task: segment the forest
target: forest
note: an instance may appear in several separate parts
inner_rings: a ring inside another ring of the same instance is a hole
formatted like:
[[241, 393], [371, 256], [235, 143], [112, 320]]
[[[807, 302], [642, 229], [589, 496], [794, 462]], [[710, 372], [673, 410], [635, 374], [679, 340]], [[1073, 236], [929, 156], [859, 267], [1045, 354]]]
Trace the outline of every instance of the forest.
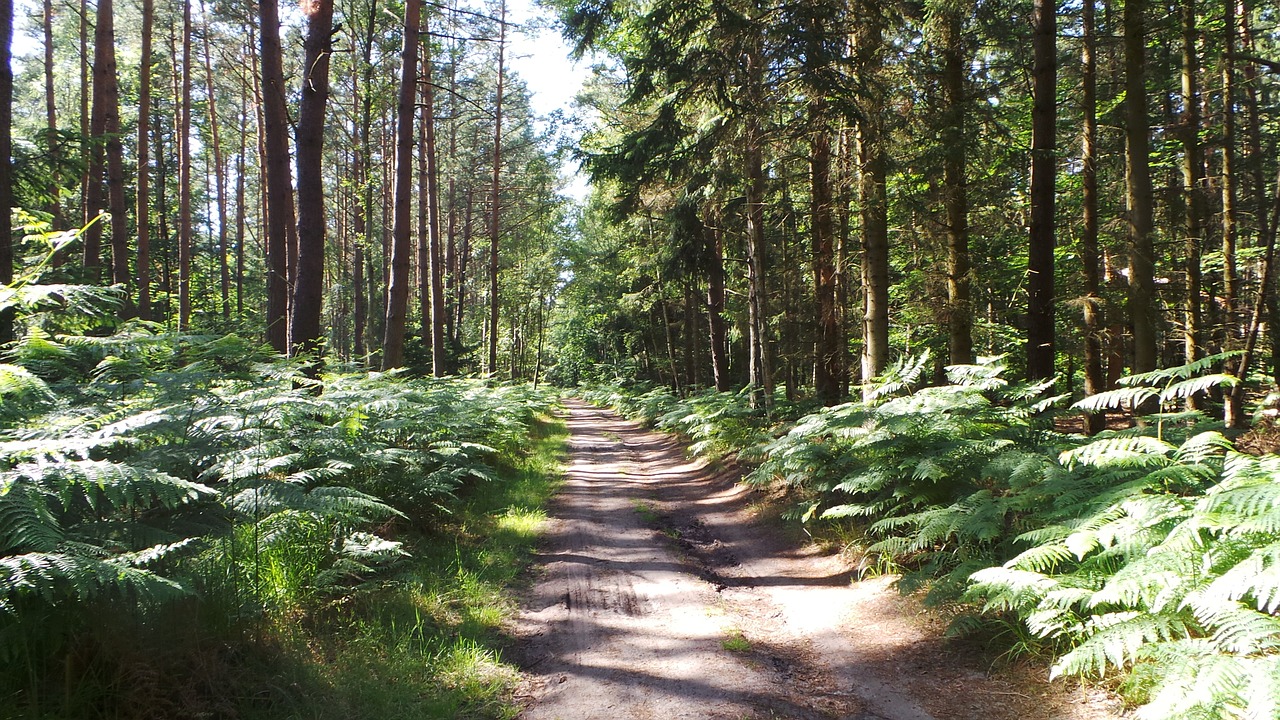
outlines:
[[[499, 652], [510, 584], [529, 560], [565, 433], [553, 412], [562, 392], [588, 398], [687, 437], [694, 453], [737, 461], [751, 484], [784, 494], [787, 520], [842, 539], [863, 574], [893, 574], [948, 616], [956, 636], [989, 638], [1007, 658], [1038, 657], [1058, 676], [1104, 678], [1146, 718], [1280, 718], [1280, 313], [1274, 252], [1280, 225], [1280, 11], [1252, 0], [642, 0], [541, 0], [532, 25], [554, 25], [594, 73], [572, 108], [541, 118], [532, 108], [506, 0], [311, 0], [283, 7], [277, 0], [34, 0], [0, 4], [0, 205], [12, 211], [0, 250], [0, 704], [9, 717], [175, 717], [378, 717], [408, 706], [421, 717], [512, 717], [517, 673]], [[569, 197], [565, 171], [591, 178], [586, 199]], [[391, 673], [418, 681], [412, 686], [371, 688]]]

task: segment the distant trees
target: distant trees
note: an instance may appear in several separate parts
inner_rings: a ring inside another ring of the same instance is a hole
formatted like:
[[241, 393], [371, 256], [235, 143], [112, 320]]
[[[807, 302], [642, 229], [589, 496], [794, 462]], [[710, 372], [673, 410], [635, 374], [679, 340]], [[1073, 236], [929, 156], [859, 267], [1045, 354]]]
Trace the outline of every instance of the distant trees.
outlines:
[[[523, 376], [534, 373], [545, 312], [524, 309], [523, 292], [553, 296], [555, 271], [531, 269], [552, 262], [549, 239], [564, 217], [551, 145], [534, 123], [518, 68], [494, 74], [508, 24], [500, 7], [423, 7], [418, 21], [434, 28], [405, 40], [405, 28], [393, 26], [380, 0], [305, 2], [301, 27], [283, 26], [278, 0], [247, 6], [145, 0], [139, 9], [141, 21], [118, 22], [119, 3], [87, 3], [88, 21], [46, 7], [25, 31], [39, 43], [39, 53], [19, 59], [18, 112], [9, 124], [18, 137], [22, 176], [16, 204], [59, 226], [63, 209], [73, 209], [81, 224], [108, 210], [112, 220], [93, 224], [74, 262], [59, 259], [59, 271], [73, 278], [119, 284], [128, 296], [127, 313], [201, 332], [258, 331], [279, 353], [328, 353], [332, 358], [389, 367], [407, 365], [441, 374], [481, 369]], [[421, 165], [419, 190], [399, 200], [405, 212], [423, 219], [402, 229], [419, 253], [392, 254], [396, 209], [391, 118], [401, 87], [409, 107], [406, 170]], [[385, 71], [396, 47], [415, 54], [401, 83]], [[116, 50], [142, 59], [138, 67], [115, 67]], [[79, 42], [98, 56], [84, 63], [74, 49]], [[403, 261], [407, 273], [394, 284], [390, 267]], [[110, 250], [110, 270], [97, 272]], [[443, 62], [428, 61], [443, 49]]]
[[[1014, 369], [1028, 378], [1058, 378], [1063, 387], [1097, 394], [1126, 371], [1140, 372], [1240, 346], [1252, 334], [1242, 304], [1267, 317], [1269, 211], [1247, 199], [1272, 196], [1257, 168], [1274, 175], [1278, 156], [1250, 133], [1275, 117], [1273, 108], [1253, 101], [1275, 90], [1275, 77], [1255, 70], [1277, 48], [1274, 34], [1252, 31], [1259, 12], [1234, 0], [1179, 2], [1170, 16], [1139, 0], [1109, 5], [1027, 3], [1027, 15], [945, 0], [920, 3], [808, 0], [782, 8], [752, 2], [592, 3], [561, 0], [561, 18], [579, 43], [615, 57], [625, 95], [598, 91], [593, 96], [601, 118], [587, 142], [588, 167], [602, 183], [596, 201], [634, 229], [621, 245], [645, 248], [645, 261], [613, 308], [589, 307], [616, 327], [611, 354], [637, 358], [631, 373], [655, 381], [715, 367], [717, 322], [692, 323], [680, 309], [711, 313], [728, 326], [730, 382], [708, 372], [697, 384], [768, 386], [759, 360], [776, 355], [789, 395], [836, 402], [845, 388], [878, 376], [895, 355], [932, 350], [937, 380], [944, 365], [972, 362], [976, 356], [1017, 353]], [[688, 242], [696, 219], [723, 248], [727, 273], [724, 308], [715, 307], [720, 285], [705, 252]], [[673, 267], [686, 274], [699, 291], [663, 297]], [[666, 346], [682, 349], [689, 372], [670, 373]], [[859, 370], [835, 362], [844, 353], [861, 355]], [[588, 268], [575, 268], [574, 282], [595, 283]], [[1241, 49], [1245, 40], [1268, 49], [1260, 53]], [[1066, 322], [1067, 311], [1080, 312], [1084, 322]]]

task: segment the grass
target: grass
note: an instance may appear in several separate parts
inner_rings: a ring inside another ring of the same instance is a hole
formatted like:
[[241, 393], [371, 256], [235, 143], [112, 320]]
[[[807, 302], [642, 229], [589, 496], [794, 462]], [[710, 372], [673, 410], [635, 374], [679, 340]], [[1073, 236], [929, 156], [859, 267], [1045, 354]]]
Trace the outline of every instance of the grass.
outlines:
[[730, 652], [741, 653], [751, 652], [752, 646], [750, 642], [739, 629], [732, 628], [726, 631], [727, 637], [721, 642], [722, 648]]
[[532, 451], [506, 472], [502, 482], [482, 484], [462, 493], [457, 509], [420, 535], [402, 538], [413, 557], [395, 578], [357, 592], [303, 627], [281, 623], [269, 630], [273, 647], [260, 658], [269, 679], [240, 710], [243, 717], [264, 720], [279, 718], [349, 719], [398, 717], [409, 718], [513, 718], [519, 710], [511, 700], [519, 673], [503, 660], [504, 628], [516, 610], [515, 595], [545, 519], [543, 508], [558, 487], [567, 432], [562, 421], [544, 418], [536, 429]]

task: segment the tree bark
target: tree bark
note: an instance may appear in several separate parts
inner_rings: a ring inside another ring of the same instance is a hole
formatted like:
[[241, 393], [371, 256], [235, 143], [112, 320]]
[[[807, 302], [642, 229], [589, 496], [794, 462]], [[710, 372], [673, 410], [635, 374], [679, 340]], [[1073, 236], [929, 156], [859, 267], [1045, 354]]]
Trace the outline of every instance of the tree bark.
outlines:
[[[1202, 353], [1201, 300], [1201, 257], [1204, 238], [1204, 220], [1206, 203], [1204, 181], [1204, 155], [1199, 136], [1201, 127], [1199, 79], [1199, 61], [1197, 48], [1196, 7], [1195, 0], [1183, 0], [1181, 11], [1182, 15], [1182, 112], [1181, 123], [1183, 151], [1182, 173], [1185, 196], [1184, 258], [1186, 281], [1185, 285], [1184, 334], [1185, 359], [1188, 363], [1199, 358]], [[1188, 399], [1188, 407], [1196, 407], [1195, 398]]]
[[83, 253], [82, 262], [91, 282], [99, 282], [102, 259], [102, 244], [103, 222], [93, 222], [106, 208], [106, 199], [104, 195], [104, 166], [106, 151], [108, 106], [107, 85], [115, 81], [114, 36], [112, 20], [113, 8], [111, 0], [104, 0], [98, 3], [95, 31], [92, 82], [92, 109], [89, 121], [87, 139], [90, 144], [87, 168], [87, 183], [85, 188], [83, 224], [88, 226], [83, 235]]
[[296, 134], [298, 181], [298, 208], [297, 225], [298, 251], [290, 326], [290, 354], [311, 356], [316, 361], [307, 368], [313, 377], [319, 374], [324, 335], [321, 325], [324, 289], [324, 266], [326, 234], [325, 201], [323, 179], [323, 144], [330, 80], [330, 61], [332, 50], [334, 0], [311, 0], [303, 5], [307, 20], [301, 94]]
[[423, 91], [425, 145], [424, 149], [427, 177], [428, 241], [428, 255], [430, 295], [429, 309], [430, 323], [430, 342], [432, 353], [432, 369], [434, 377], [443, 377], [447, 372], [447, 356], [445, 344], [445, 320], [447, 313], [445, 305], [443, 259], [442, 255], [439, 192], [439, 172], [437, 158], [435, 96], [433, 78], [433, 65], [429, 26], [424, 19], [424, 27], [428, 29], [424, 46], [423, 67], [424, 76]]
[[973, 354], [967, 182], [966, 172], [967, 156], [965, 77], [966, 55], [962, 17], [958, 6], [949, 6], [944, 21], [944, 76], [943, 81], [944, 103], [947, 117], [943, 135], [944, 153], [944, 201], [947, 219], [947, 282], [948, 298], [947, 315], [949, 362], [954, 365], [973, 363]]
[[[1083, 291], [1084, 389], [1086, 395], [1094, 395], [1107, 389], [1103, 367], [1102, 329], [1105, 325], [1102, 313], [1099, 237], [1097, 161], [1097, 76], [1095, 0], [1082, 0], [1082, 28], [1083, 40], [1081, 85], [1083, 126], [1081, 159], [1082, 211], [1082, 230], [1080, 250], [1084, 284]], [[1105, 416], [1100, 413], [1088, 413], [1085, 419], [1086, 431], [1092, 435], [1105, 429]]]
[[1153, 195], [1149, 164], [1149, 126], [1145, 82], [1145, 0], [1126, 0], [1123, 17], [1125, 73], [1125, 103], [1127, 242], [1129, 278], [1128, 304], [1133, 336], [1133, 372], [1140, 373], [1155, 370], [1158, 362], [1154, 274], [1153, 217]]
[[717, 227], [704, 226], [704, 237], [707, 247], [709, 258], [707, 297], [708, 331], [714, 383], [717, 391], [726, 392], [731, 389], [732, 383], [729, 371], [728, 356], [727, 330], [724, 315], [726, 304], [726, 289], [723, 246], [721, 236], [721, 230]]
[[1028, 293], [1027, 370], [1030, 380], [1050, 379], [1055, 373], [1055, 324], [1054, 320], [1055, 280], [1054, 254], [1056, 242], [1054, 221], [1056, 189], [1056, 90], [1057, 64], [1056, 39], [1056, 0], [1036, 0], [1034, 5], [1032, 137], [1030, 191], [1030, 231], [1028, 261]]
[[499, 291], [499, 242], [501, 233], [500, 180], [501, 175], [504, 72], [506, 25], [506, 1], [501, 0], [500, 4], [497, 72], [492, 180], [489, 261], [489, 288], [488, 357], [486, 370], [492, 377], [497, 371], [497, 334], [500, 304]]
[[[0, 287], [11, 285], [14, 278], [14, 259], [11, 214], [13, 203], [13, 177], [11, 159], [12, 141], [11, 137], [13, 96], [13, 75], [11, 58], [14, 16], [13, 2], [0, 2], [0, 211], [3, 215], [3, 224], [0, 228]], [[14, 340], [14, 312], [11, 307], [0, 311], [0, 345]]]
[[353, 94], [360, 109], [357, 131], [358, 137], [355, 150], [354, 174], [360, 188], [360, 210], [356, 214], [354, 231], [355, 235], [353, 258], [353, 282], [354, 308], [353, 353], [366, 366], [370, 360], [366, 337], [370, 315], [367, 284], [374, 285], [372, 272], [366, 274], [366, 265], [371, 259], [369, 234], [373, 223], [373, 191], [369, 167], [372, 155], [371, 139], [374, 65], [371, 61], [373, 46], [376, 38], [377, 0], [370, 0], [361, 46], [363, 72], [353, 76]]
[[[859, 166], [858, 193], [862, 224], [862, 272], [863, 306], [862, 319], [863, 345], [861, 361], [862, 382], [866, 383], [883, 372], [888, 362], [889, 309], [888, 304], [889, 270], [887, 201], [886, 190], [888, 160], [885, 145], [883, 109], [874, 98], [868, 97], [857, 124], [857, 143]], [[882, 74], [883, 54], [883, 30], [878, 8], [871, 2], [858, 3], [864, 20], [854, 32], [858, 67], [869, 79]], [[864, 397], [871, 390], [865, 384]]]
[[1236, 116], [1235, 63], [1237, 32], [1236, 0], [1223, 0], [1224, 16], [1222, 73], [1222, 89], [1221, 212], [1223, 268], [1223, 302], [1225, 317], [1223, 338], [1224, 350], [1229, 350], [1233, 346], [1231, 329], [1234, 325], [1238, 294], [1237, 255], [1236, 251], [1238, 227], [1237, 214], [1238, 182], [1236, 160]]
[[268, 342], [277, 353], [288, 352], [288, 226], [295, 223], [283, 69], [278, 0], [259, 0], [261, 57], [263, 137], [265, 160], [265, 200], [267, 219], [267, 288], [266, 333]]
[[180, 329], [189, 329], [191, 312], [191, 268], [192, 252], [191, 161], [192, 70], [191, 35], [192, 31], [191, 10], [191, 0], [183, 0], [183, 23], [180, 125], [178, 130], [179, 160], [179, 267], [178, 283], [179, 309], [178, 325]]
[[814, 382], [816, 398], [824, 405], [834, 405], [841, 399], [842, 341], [836, 298], [836, 282], [831, 185], [831, 152], [830, 135], [825, 126], [825, 102], [812, 101], [809, 110], [810, 122], [813, 127], [810, 155], [812, 262], [815, 304]]
[[211, 55], [210, 40], [212, 29], [207, 8], [201, 0], [201, 11], [204, 19], [203, 36], [203, 61], [206, 80], [207, 97], [206, 101], [210, 128], [211, 149], [213, 158], [219, 231], [218, 240], [220, 293], [223, 317], [229, 319], [231, 314], [230, 297], [230, 279], [227, 212], [227, 184], [225, 156], [221, 143], [219, 120]]
[[143, 320], [151, 320], [150, 271], [150, 153], [149, 136], [150, 132], [152, 39], [154, 19], [154, 0], [142, 0], [141, 53], [139, 67], [139, 100], [137, 142], [136, 229], [137, 237], [136, 277], [137, 289], [137, 316]]
[[401, 74], [397, 108], [393, 229], [382, 366], [384, 370], [402, 367], [404, 360], [404, 349], [408, 304], [410, 257], [411, 251], [413, 168], [415, 144], [414, 126], [421, 0], [406, 0]]
[[[53, 26], [55, 21], [52, 0], [43, 0], [44, 72], [46, 115], [46, 127], [48, 134], [48, 146], [53, 172], [50, 182], [48, 210], [51, 216], [51, 227], [54, 231], [63, 229], [61, 198], [62, 181], [61, 176], [62, 160], [61, 155], [62, 151], [57, 132], [58, 128], [55, 86], [55, 72]], [[144, 37], [143, 42], [144, 46], [149, 46], [149, 37]]]

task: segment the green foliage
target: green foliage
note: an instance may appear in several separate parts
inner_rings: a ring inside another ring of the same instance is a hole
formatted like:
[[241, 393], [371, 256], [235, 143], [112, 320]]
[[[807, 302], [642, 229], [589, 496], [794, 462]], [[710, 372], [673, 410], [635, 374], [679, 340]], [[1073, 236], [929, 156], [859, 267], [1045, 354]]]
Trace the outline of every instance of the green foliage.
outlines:
[[[48, 692], [109, 670], [115, 650], [95, 652], [87, 669], [57, 659], [86, 642], [98, 644], [132, 626], [145, 638], [162, 624], [234, 638], [275, 619], [317, 612], [405, 564], [405, 546], [388, 533], [426, 532], [452, 513], [469, 487], [499, 483], [504, 472], [525, 453], [532, 423], [553, 401], [553, 395], [521, 386], [495, 386], [472, 380], [411, 379], [393, 374], [343, 374], [310, 381], [295, 361], [280, 359], [239, 337], [175, 334], [149, 323], [129, 322], [109, 337], [65, 333], [66, 322], [34, 323], [40, 310], [27, 308], [25, 336], [12, 347], [12, 363], [0, 367], [0, 667], [4, 667], [2, 693], [24, 707], [39, 708]], [[80, 700], [64, 698], [65, 711], [75, 715]]]

